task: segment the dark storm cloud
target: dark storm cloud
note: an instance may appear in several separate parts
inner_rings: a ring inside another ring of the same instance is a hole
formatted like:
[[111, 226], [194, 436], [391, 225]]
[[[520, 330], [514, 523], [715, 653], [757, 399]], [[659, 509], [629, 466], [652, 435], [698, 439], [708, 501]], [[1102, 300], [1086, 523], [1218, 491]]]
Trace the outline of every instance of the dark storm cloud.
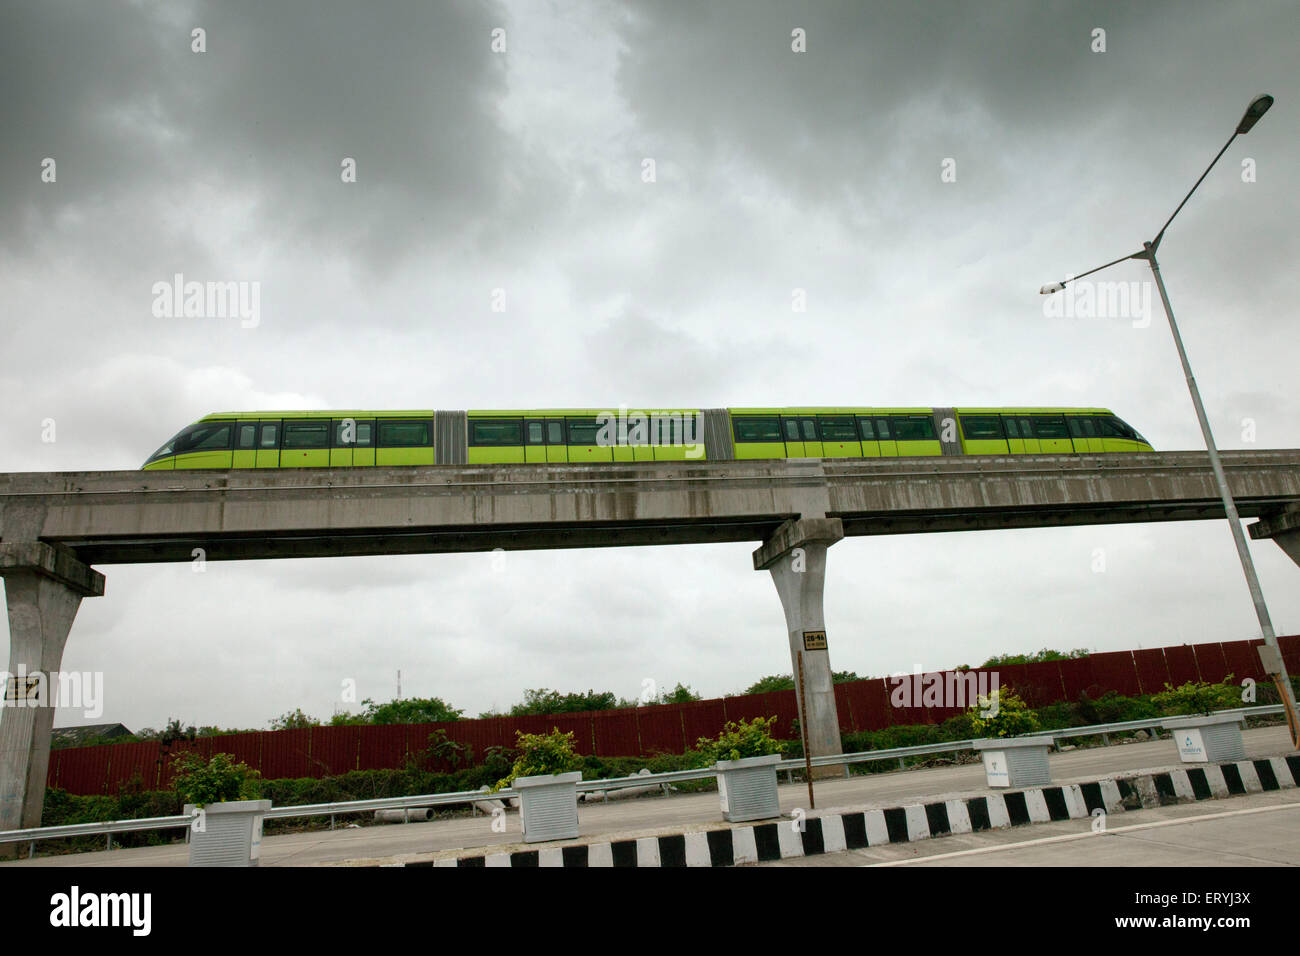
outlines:
[[[500, 213], [499, 202], [510, 186], [505, 142], [499, 134], [494, 103], [504, 90], [505, 65], [489, 51], [490, 33], [504, 19], [490, 3], [384, 4], [381, 15], [365, 3], [210, 3], [178, 9], [119, 3], [6, 5], [0, 29], [0, 82], [7, 93], [0, 170], [6, 183], [3, 217], [19, 228], [6, 230], [9, 250], [23, 250], [78, 215], [80, 229], [102, 241], [109, 235], [151, 229], [183, 242], [203, 225], [157, 208], [160, 197], [192, 202], [214, 192], [220, 202], [248, 206], [257, 241], [388, 267], [416, 248], [465, 242], [483, 219]], [[58, 187], [40, 183], [40, 161], [50, 155], [58, 162]], [[357, 184], [345, 186], [340, 177], [344, 157], [357, 160]], [[191, 52], [191, 29], [205, 29], [207, 52]]]

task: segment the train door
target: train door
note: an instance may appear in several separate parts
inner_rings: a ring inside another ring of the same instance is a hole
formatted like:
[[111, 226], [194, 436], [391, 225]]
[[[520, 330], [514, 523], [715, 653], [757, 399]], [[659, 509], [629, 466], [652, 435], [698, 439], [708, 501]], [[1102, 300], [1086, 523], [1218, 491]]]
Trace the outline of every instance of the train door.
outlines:
[[1067, 419], [1074, 448], [1076, 453], [1098, 453], [1103, 451], [1102, 442], [1097, 430], [1096, 422], [1090, 417], [1076, 416], [1069, 416]]
[[897, 457], [899, 453], [896, 437], [893, 432], [891, 422], [888, 417], [876, 416], [874, 420], [875, 433], [878, 440], [880, 457]]
[[546, 424], [544, 420], [530, 419], [524, 422], [525, 463], [545, 463], [548, 459], [546, 441]]
[[1018, 418], [1004, 415], [1002, 422], [1006, 436], [1009, 454], [1022, 454], [1026, 453], [1025, 441], [1021, 435]]
[[816, 418], [812, 416], [801, 416], [799, 419], [801, 436], [803, 440], [804, 452], [804, 457], [817, 458], [823, 457], [823, 446]]
[[1064, 415], [1041, 415], [1032, 417], [1034, 432], [1038, 440], [1040, 452], [1048, 454], [1072, 454], [1074, 449]]
[[238, 422], [236, 428], [236, 438], [232, 464], [232, 468], [253, 468], [257, 466], [257, 440], [258, 422]]
[[1028, 454], [1036, 454], [1041, 452], [1040, 444], [1034, 429], [1033, 423], [1028, 416], [1016, 416], [1015, 420], [1024, 446], [1024, 452]]
[[279, 440], [281, 423], [277, 421], [260, 421], [257, 443], [256, 468], [279, 468], [280, 444]]
[[860, 415], [857, 419], [857, 423], [861, 440], [860, 445], [863, 457], [868, 458], [875, 458], [881, 456], [880, 443], [876, 435], [873, 419]]
[[546, 462], [554, 462], [563, 463], [569, 460], [568, 456], [563, 419], [546, 419]]
[[783, 417], [781, 421], [782, 432], [785, 444], [785, 457], [790, 458], [806, 458], [798, 418]]

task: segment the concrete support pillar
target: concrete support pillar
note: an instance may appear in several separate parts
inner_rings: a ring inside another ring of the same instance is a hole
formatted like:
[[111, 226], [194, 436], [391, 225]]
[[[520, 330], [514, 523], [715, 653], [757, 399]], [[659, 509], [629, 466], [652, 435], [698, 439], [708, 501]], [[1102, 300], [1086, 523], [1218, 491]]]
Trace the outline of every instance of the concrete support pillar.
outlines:
[[[803, 657], [803, 694], [799, 698], [810, 756], [824, 756], [842, 753], [838, 715], [834, 693], [824, 617], [823, 598], [827, 549], [843, 537], [842, 522], [837, 518], [802, 518], [786, 522], [753, 556], [755, 570], [770, 570], [784, 610], [797, 697], [799, 692], [799, 656]], [[814, 778], [842, 776], [842, 767], [814, 768]]]
[[[0, 575], [4, 580], [10, 636], [10, 652], [4, 690], [4, 707], [0, 709], [0, 830], [40, 826], [48, 766], [51, 734], [56, 702], [52, 695], [59, 682], [49, 679], [59, 671], [67, 637], [82, 597], [103, 595], [105, 577], [79, 561], [68, 549], [36, 541], [0, 542]], [[26, 696], [40, 684], [19, 681], [20, 674], [45, 676], [43, 699], [33, 701]]]

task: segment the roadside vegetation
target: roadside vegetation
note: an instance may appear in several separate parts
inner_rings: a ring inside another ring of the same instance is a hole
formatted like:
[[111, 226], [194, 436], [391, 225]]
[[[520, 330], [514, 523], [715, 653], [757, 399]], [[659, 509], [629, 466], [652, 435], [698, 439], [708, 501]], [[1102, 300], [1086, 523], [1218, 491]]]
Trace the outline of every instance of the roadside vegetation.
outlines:
[[[425, 750], [409, 755], [402, 768], [359, 771], [321, 778], [261, 779], [256, 772], [220, 753], [207, 763], [187, 753], [177, 789], [146, 791], [138, 778], [123, 785], [115, 796], [77, 796], [53, 787], [46, 791], [43, 824], [49, 826], [96, 821], [179, 815], [185, 802], [205, 802], [194, 797], [228, 794], [271, 800], [275, 807], [490, 789], [525, 770], [530, 773], [561, 766], [582, 771], [584, 780], [631, 776], [644, 768], [654, 773], [710, 767], [716, 760], [770, 753], [802, 757], [799, 740], [776, 740], [769, 735], [775, 720], [759, 720], [729, 724], [715, 739], [702, 738], [686, 753], [631, 757], [578, 756], [559, 730], [550, 735], [520, 735], [518, 748], [490, 747], [479, 753], [437, 731], [429, 735]], [[939, 724], [897, 725], [879, 730], [842, 734], [841, 743], [846, 753], [914, 746], [1009, 734], [1204, 712], [1241, 706], [1241, 688], [1230, 677], [1220, 684], [1191, 683], [1150, 696], [1126, 697], [1113, 692], [1031, 709], [1008, 687], [1001, 688], [998, 718], [982, 718], [976, 706]], [[971, 753], [958, 752], [893, 758], [849, 765], [853, 774], [886, 773], [905, 767], [953, 765], [977, 760]], [[267, 833], [329, 829], [329, 817], [265, 821]], [[61, 853], [103, 849], [104, 837], [41, 843], [37, 852]], [[174, 831], [120, 834], [113, 839], [117, 846], [146, 846], [173, 842]], [[1109, 734], [1110, 743], [1149, 738], [1160, 731], [1129, 731]], [[1058, 740], [1063, 748], [1103, 746], [1100, 736]], [[715, 789], [713, 779], [676, 783], [677, 789], [687, 792]], [[338, 816], [336, 826], [369, 825], [369, 814]], [[1275, 690], [1271, 685], [1259, 684], [1257, 704], [1277, 703]], [[1281, 716], [1248, 719], [1247, 727], [1279, 723]], [[464, 815], [468, 809], [437, 810], [435, 817]]]

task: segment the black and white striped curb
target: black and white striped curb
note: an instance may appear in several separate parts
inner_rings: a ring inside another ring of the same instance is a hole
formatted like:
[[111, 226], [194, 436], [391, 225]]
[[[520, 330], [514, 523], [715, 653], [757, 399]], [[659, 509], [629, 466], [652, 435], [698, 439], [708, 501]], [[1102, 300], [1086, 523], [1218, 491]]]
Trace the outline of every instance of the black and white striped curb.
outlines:
[[962, 796], [883, 809], [840, 809], [793, 819], [672, 834], [531, 849], [484, 850], [468, 855], [447, 855], [379, 865], [415, 867], [721, 867], [822, 854], [1042, 822], [1087, 818], [1098, 812], [1109, 813], [1291, 788], [1300, 784], [1300, 753], [1287, 756], [1136, 772], [1090, 782]]

